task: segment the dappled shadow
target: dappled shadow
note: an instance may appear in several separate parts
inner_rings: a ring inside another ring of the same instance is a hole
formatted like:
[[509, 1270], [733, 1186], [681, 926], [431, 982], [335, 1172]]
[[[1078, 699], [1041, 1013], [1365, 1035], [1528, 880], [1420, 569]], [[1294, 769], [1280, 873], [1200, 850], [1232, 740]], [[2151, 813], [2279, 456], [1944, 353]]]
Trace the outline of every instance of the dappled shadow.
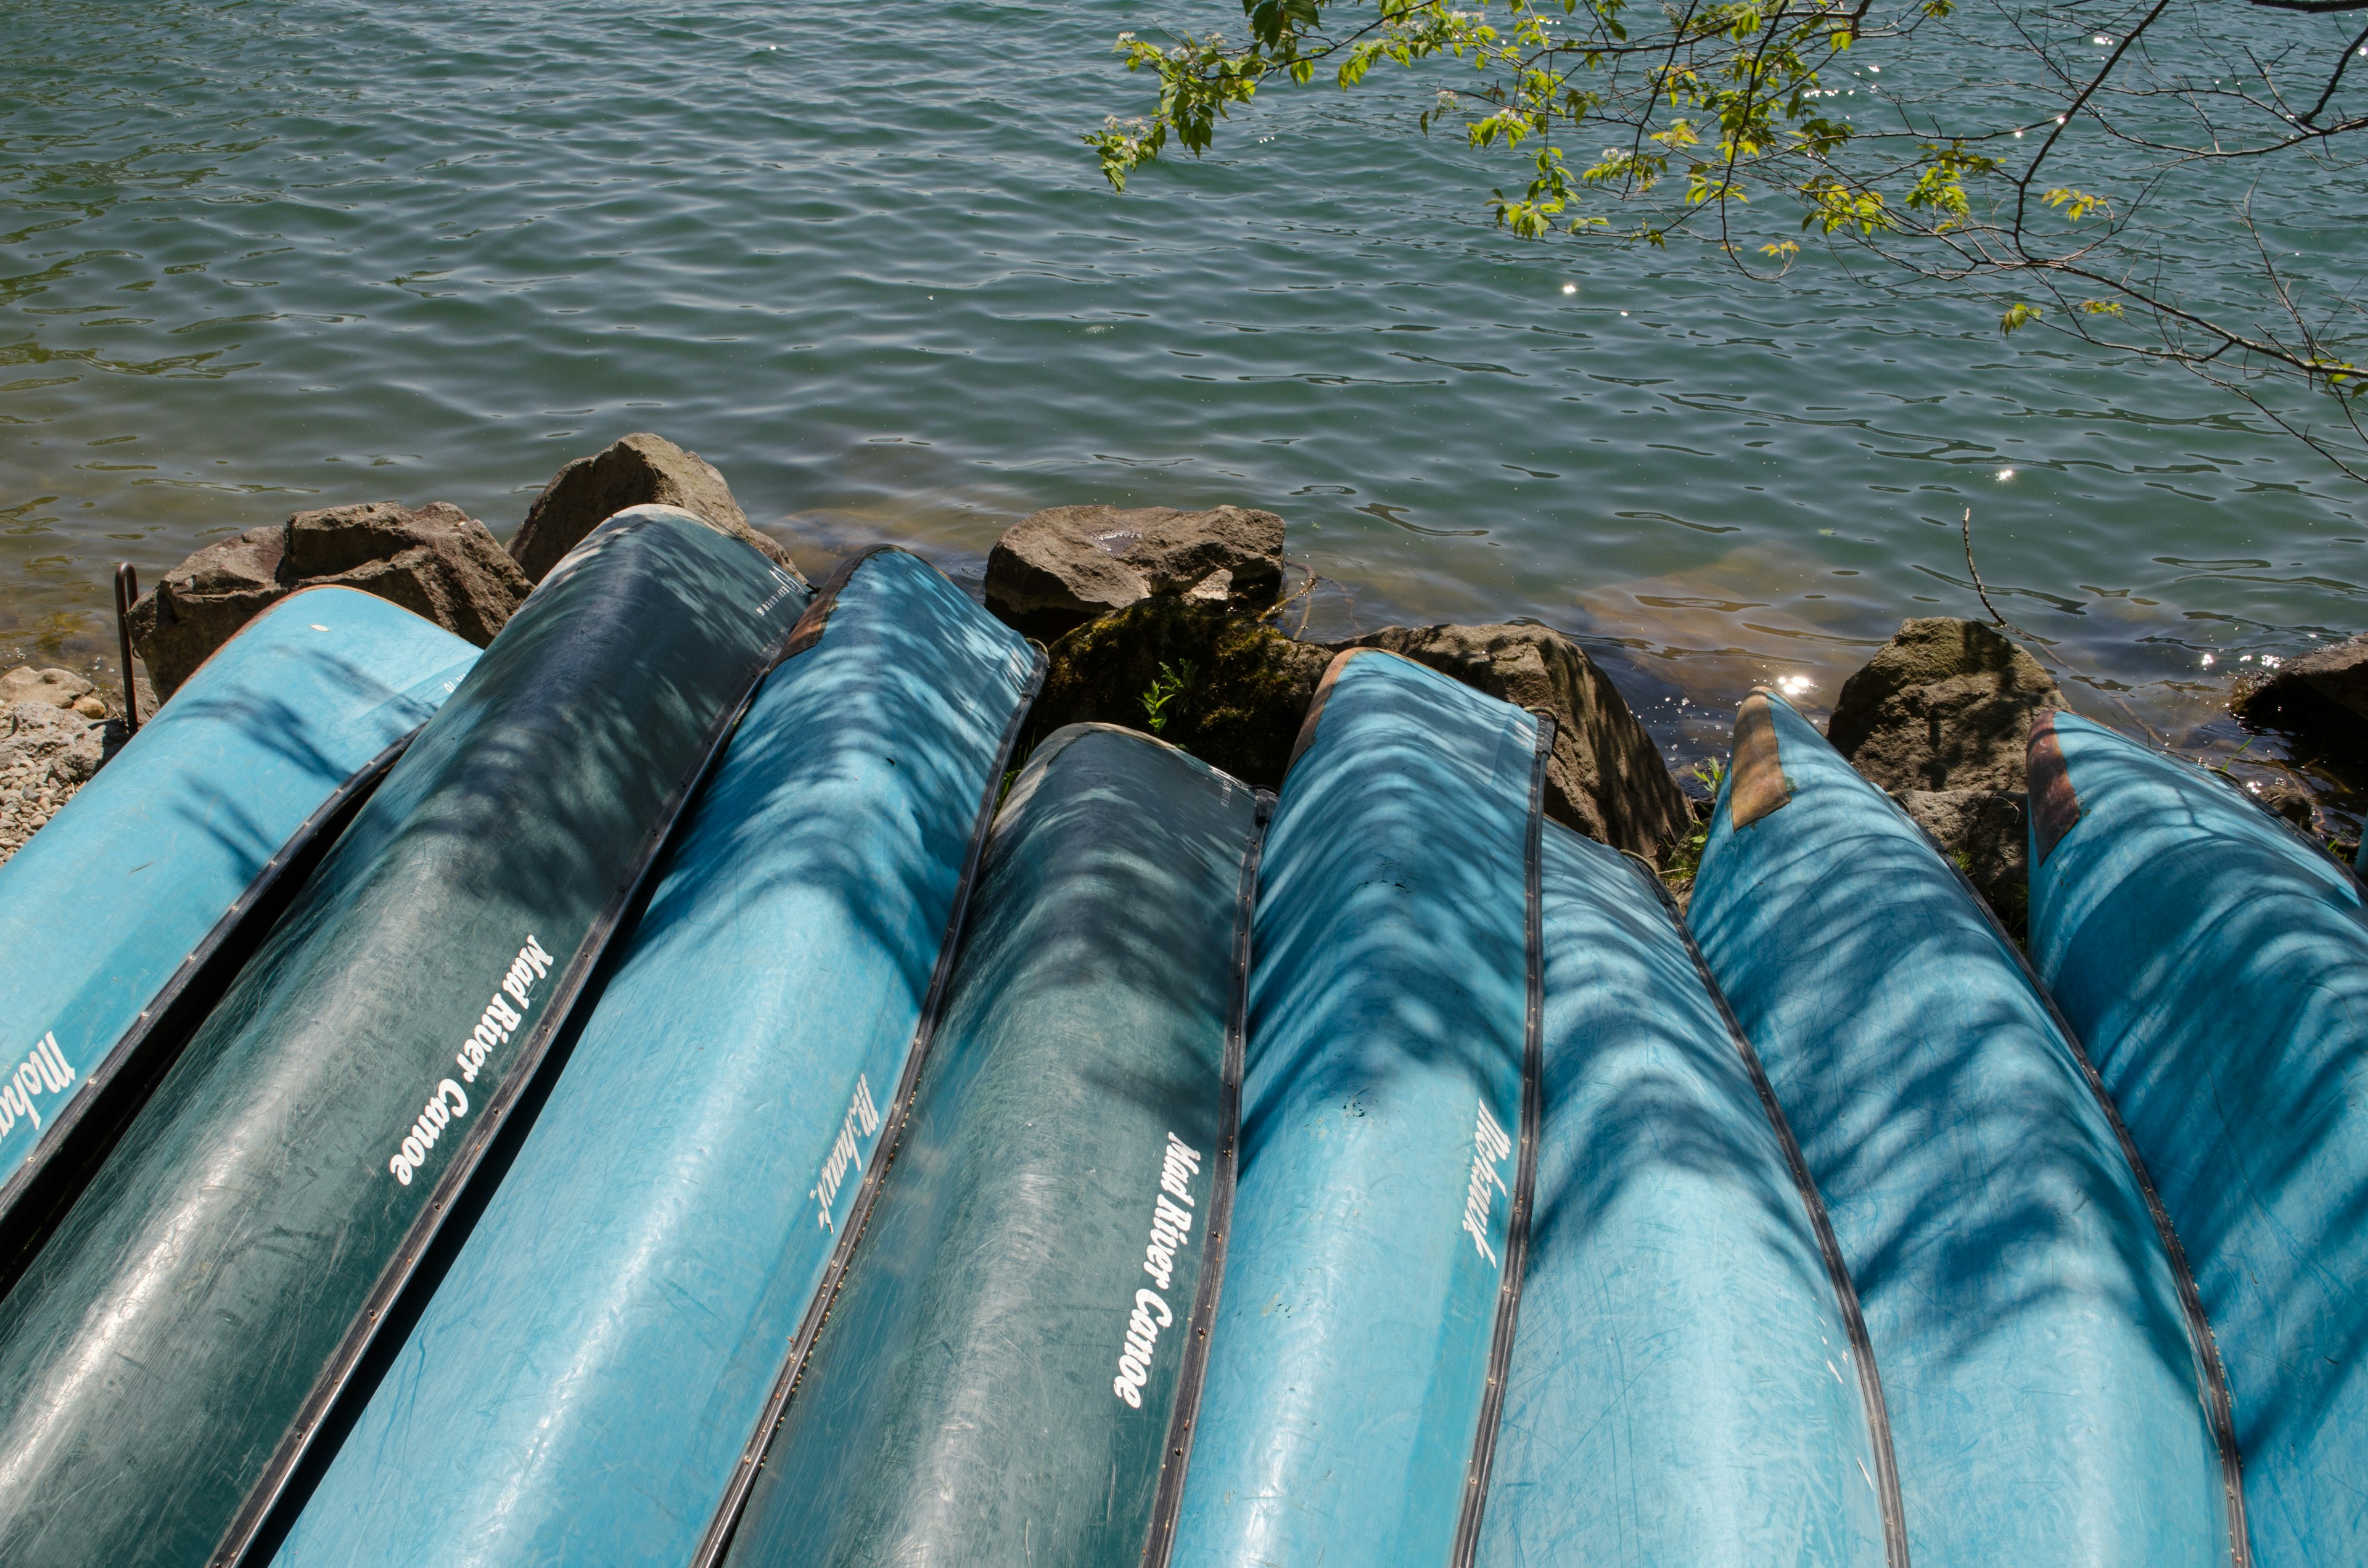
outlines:
[[[723, 1494], [838, 1236], [821, 1222], [813, 1190], [861, 1075], [883, 1117], [912, 1040], [997, 752], [1029, 670], [1029, 651], [916, 557], [874, 555], [847, 582], [822, 640], [768, 678], [657, 871], [658, 882], [531, 1135], [289, 1540], [286, 1563], [368, 1562], [467, 1549], [473, 1560], [689, 1560]], [[832, 1212], [845, 1221], [860, 1167], [846, 1174]]]
[[2368, 1037], [2368, 929], [2358, 888], [2344, 869], [2215, 779], [2079, 721], [2059, 719], [2055, 729], [2083, 813], [2032, 878], [2033, 952], [2067, 1015], [2086, 1038], [2180, 1233], [2226, 1367], [2257, 1559], [2264, 1564], [2357, 1562], [2368, 1553], [2368, 1384], [2359, 1368], [2368, 1346], [2368, 1131], [2356, 1076]]
[[1615, 1562], [1881, 1563], [1884, 1536], [1867, 1426], [1847, 1330], [1800, 1190], [1734, 1040], [1656, 894], [1622, 856], [1550, 824], [1545, 827], [1543, 1108], [1529, 1260], [1479, 1557], [1481, 1563]]
[[2214, 1564], [2226, 1557], [2217, 1462], [2174, 1274], [2135, 1176], [2074, 1054], [1998, 934], [1925, 837], [1790, 709], [1771, 701], [1791, 801], [1737, 832], [1722, 805], [1690, 908], [1705, 956], [1761, 1057], [1824, 1198], [1857, 1287], [1889, 1407], [1910, 1542], [1918, 1563], [1970, 1563], [2061, 1556], [2076, 1542], [2093, 1562]]
[[[390, 774], [128, 1131], [114, 1156], [0, 1311], [0, 1390], [6, 1390], [0, 1538], [13, 1560], [188, 1561], [207, 1557], [335, 1357], [435, 1187], [390, 1178], [388, 1151], [441, 1075], [529, 933], [561, 961], [593, 946], [645, 861], [674, 798], [694, 778], [708, 741], [795, 614], [759, 557], [697, 524], [648, 514], [609, 525], [545, 582]], [[477, 1079], [472, 1096], [483, 1108], [527, 1043], [525, 1033]], [[551, 975], [540, 1006], [565, 983]]]
[[[1176, 1547], [1179, 1561], [1246, 1552], [1312, 1562], [1328, 1550], [1372, 1560], [1444, 1554], [1452, 1538], [1486, 1371], [1499, 1268], [1463, 1229], [1481, 1104], [1507, 1132], [1518, 1129], [1525, 990], [1525, 866], [1537, 726], [1532, 719], [1400, 657], [1366, 652], [1338, 665], [1311, 744], [1292, 767], [1263, 856], [1256, 928], [1239, 1193], [1196, 1449]], [[1506, 1204], [1497, 1198], [1485, 1217], [1489, 1247], [1501, 1246]]]
[[[1145, 737], [1101, 730], [1063, 732], [1038, 752], [998, 820], [951, 996], [879, 1205], [783, 1425], [733, 1550], [734, 1564], [853, 1562], [1121, 1562], [1142, 1553], [1185, 1333], [1180, 1322], [1160, 1339], [1139, 1411], [1113, 1397], [1110, 1381], [1137, 1289], [1146, 1288], [1144, 1243], [1170, 1131], [1207, 1161], [1196, 1188], [1204, 1211], [1215, 1145], [1241, 872], [1256, 810], [1249, 790]], [[1194, 1234], [1162, 1297], [1180, 1320], [1191, 1302], [1207, 1237]]]

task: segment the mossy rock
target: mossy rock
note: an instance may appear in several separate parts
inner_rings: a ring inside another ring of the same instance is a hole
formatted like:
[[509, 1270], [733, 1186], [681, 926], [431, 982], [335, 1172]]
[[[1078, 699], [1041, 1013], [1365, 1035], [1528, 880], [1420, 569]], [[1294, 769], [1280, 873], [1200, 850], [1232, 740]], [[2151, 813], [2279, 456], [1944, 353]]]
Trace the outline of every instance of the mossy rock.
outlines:
[[1151, 731], [1145, 700], [1165, 676], [1190, 676], [1163, 707], [1159, 736], [1251, 785], [1279, 790], [1302, 720], [1332, 653], [1321, 645], [1299, 642], [1257, 619], [1230, 614], [1223, 608], [1161, 595], [1073, 630], [1050, 645], [1045, 683], [1032, 710], [1028, 745], [1068, 723], [1099, 722]]

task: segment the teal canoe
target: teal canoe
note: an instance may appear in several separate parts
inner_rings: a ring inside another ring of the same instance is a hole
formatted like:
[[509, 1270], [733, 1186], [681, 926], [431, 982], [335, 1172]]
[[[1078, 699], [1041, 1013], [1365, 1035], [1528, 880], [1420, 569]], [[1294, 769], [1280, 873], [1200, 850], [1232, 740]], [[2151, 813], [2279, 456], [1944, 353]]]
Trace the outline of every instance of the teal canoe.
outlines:
[[1917, 1567], [2217, 1568], [2232, 1559], [2224, 1452], [2209, 1414], [2219, 1385], [2208, 1333], [2187, 1307], [2178, 1235], [2149, 1204], [2146, 1182], [2080, 1049], [1984, 905], [1919, 828], [1779, 697], [1762, 691], [1746, 701], [1688, 913], [1703, 955], [1761, 1060], [1825, 1201], [1857, 1290], [1887, 1404], [1908, 1554]]
[[1040, 665], [1032, 650], [917, 557], [891, 549], [854, 560], [817, 594], [655, 873], [648, 906], [622, 937], [529, 1131], [279, 1546], [279, 1567], [691, 1562], [761, 1451], [777, 1389], [861, 1220], [866, 1177], [898, 1116], [907, 1067], [928, 1045], [974, 862]]
[[1262, 806], [1251, 789], [1149, 737], [1105, 726], [1070, 726], [1039, 745], [997, 819], [945, 1015], [870, 1223], [772, 1445], [726, 1560], [734, 1568], [826, 1568], [933, 1562], [1127, 1564], [1160, 1560], [1190, 1447], [1194, 1392], [1217, 1286], [1231, 1166], [1230, 1086], [1237, 1085], [1247, 911]]
[[227, 1563], [238, 1558], [566, 1014], [675, 816], [804, 605], [806, 589], [751, 549], [671, 508], [638, 508], [604, 523], [544, 580], [393, 767], [125, 1131], [115, 1152], [0, 1307], [0, 1557], [14, 1567]]
[[2220, 778], [2069, 714], [2043, 716], [2031, 733], [2032, 955], [2116, 1101], [2193, 1266], [2195, 1286], [2226, 1366], [2227, 1417], [2242, 1463], [2242, 1511], [2252, 1563], [2272, 1568], [2368, 1562], [2368, 912], [2351, 871]]
[[20, 1255], [78, 1187], [128, 1112], [252, 949], [287, 889], [477, 660], [478, 650], [401, 607], [353, 589], [322, 586], [279, 600], [220, 649], [0, 871], [0, 1045], [11, 1050], [5, 1074], [18, 1091], [0, 1109], [0, 1281], [13, 1278]]

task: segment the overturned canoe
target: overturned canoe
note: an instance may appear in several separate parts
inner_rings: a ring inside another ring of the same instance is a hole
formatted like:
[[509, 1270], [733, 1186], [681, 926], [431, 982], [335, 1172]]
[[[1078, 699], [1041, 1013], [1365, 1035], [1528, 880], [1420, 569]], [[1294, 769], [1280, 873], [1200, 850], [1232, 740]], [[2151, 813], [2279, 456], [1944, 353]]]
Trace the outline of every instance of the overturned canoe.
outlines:
[[2208, 1335], [2182, 1296], [2183, 1263], [2079, 1049], [1968, 885], [1918, 828], [1781, 699], [1762, 692], [1747, 700], [1689, 913], [1704, 957], [1760, 1057], [1824, 1198], [1860, 1298], [1889, 1411], [1907, 1548], [1918, 1568], [1986, 1568], [1996, 1563], [2211, 1567], [2231, 1560], [2223, 1449], [2208, 1415], [2218, 1388]]
[[562, 1020], [678, 809], [806, 599], [803, 586], [749, 548], [671, 508], [637, 508], [602, 525], [545, 579], [397, 763], [129, 1127], [112, 1156], [0, 1308], [0, 1556], [13, 1565], [223, 1563], [239, 1555]]
[[1226, 1084], [1238, 1082], [1240, 1002], [1259, 808], [1250, 789], [1151, 738], [1103, 726], [1073, 726], [1039, 746], [997, 819], [945, 1015], [869, 1226], [772, 1446], [727, 1558], [737, 1568], [995, 1562], [1139, 1563], [1161, 1546], [1189, 1445], [1192, 1395], [1214, 1299], [1232, 1160]]
[[1543, 828], [1543, 1037], [1541, 1125], [1529, 1255], [1475, 1562], [1484, 1565], [1648, 1562], [1662, 1568], [1790, 1562], [1877, 1568], [1885, 1562], [1888, 1444], [1846, 1279], [1839, 1280], [1815, 1191], [1802, 1181], [1790, 1135], [1765, 1099], [1751, 1053], [1702, 980], [1685, 935], [1646, 872], [1619, 853], [1548, 822]]
[[2368, 1031], [2368, 925], [2359, 885], [2343, 867], [2219, 780], [2069, 714], [2042, 715], [2030, 740], [2032, 958], [2110, 1087], [2193, 1265], [2195, 1282], [2225, 1361], [2253, 1563], [2271, 1568], [2368, 1561], [2368, 1386], [2360, 1354], [2368, 1335], [2368, 1113], [2359, 1085]]
[[283, 1542], [280, 1564], [689, 1562], [727, 1496], [741, 1494], [791, 1349], [802, 1349], [843, 1243], [861, 1228], [865, 1176], [927, 1040], [968, 878], [1037, 669], [1031, 651], [917, 557], [890, 550], [858, 558], [819, 593], [684, 823], [519, 1151]]
[[442, 704], [478, 657], [477, 649], [398, 606], [353, 589], [322, 586], [273, 604], [206, 662], [97, 775], [0, 869], [0, 1036], [16, 1093], [0, 1095], [0, 1251], [13, 1258], [22, 1229], [72, 1192], [32, 1193], [51, 1160], [98, 1107], [91, 1131], [109, 1131], [109, 1089], [147, 1076], [149, 1045], [167, 1053], [220, 991], [257, 935], [256, 911], [382, 775], [410, 734]]
[[1483, 1433], [1494, 1433], [1508, 1256], [1517, 1280], [1534, 1107], [1533, 965], [1538, 959], [1530, 895], [1551, 725], [1395, 654], [1360, 650], [1335, 660], [1312, 706], [1261, 856], [1235, 1220], [1172, 1561], [1192, 1568], [1263, 1562], [1450, 1563], [1457, 1551]]

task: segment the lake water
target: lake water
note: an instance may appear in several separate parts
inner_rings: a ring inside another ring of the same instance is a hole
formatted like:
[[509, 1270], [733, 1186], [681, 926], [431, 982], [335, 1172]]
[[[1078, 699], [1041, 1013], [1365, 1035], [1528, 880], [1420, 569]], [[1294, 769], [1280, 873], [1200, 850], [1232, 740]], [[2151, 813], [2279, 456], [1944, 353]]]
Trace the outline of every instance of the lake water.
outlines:
[[1287, 517], [1290, 552], [1321, 576], [1309, 635], [1406, 620], [1533, 618], [1582, 637], [1677, 757], [1710, 750], [1750, 683], [1788, 676], [1815, 707], [1907, 615], [1977, 615], [1958, 529], [1967, 506], [1992, 598], [2043, 646], [2084, 711], [2188, 749], [2230, 751], [2242, 738], [2219, 712], [2232, 672], [2366, 625], [2357, 487], [2181, 371], [2106, 361], [2031, 331], [2002, 340], [1993, 309], [1808, 262], [1781, 289], [1750, 288], [1700, 249], [1639, 254], [1519, 244], [1488, 226], [1484, 193], [1519, 170], [1404, 131], [1426, 88], [1279, 94], [1236, 120], [1212, 157], [1145, 170], [1127, 198], [1110, 194], [1076, 133], [1148, 97], [1105, 52], [1111, 34], [1169, 16], [1139, 4], [510, 4], [9, 0], [0, 26], [0, 659], [111, 665], [110, 566], [128, 558], [148, 580], [204, 541], [305, 508], [382, 498], [455, 501], [507, 536], [553, 469], [633, 429], [656, 429], [717, 462], [749, 513], [812, 566], [873, 538], [904, 541], [974, 583], [996, 532], [1033, 507], [1071, 503], [1265, 506]]

